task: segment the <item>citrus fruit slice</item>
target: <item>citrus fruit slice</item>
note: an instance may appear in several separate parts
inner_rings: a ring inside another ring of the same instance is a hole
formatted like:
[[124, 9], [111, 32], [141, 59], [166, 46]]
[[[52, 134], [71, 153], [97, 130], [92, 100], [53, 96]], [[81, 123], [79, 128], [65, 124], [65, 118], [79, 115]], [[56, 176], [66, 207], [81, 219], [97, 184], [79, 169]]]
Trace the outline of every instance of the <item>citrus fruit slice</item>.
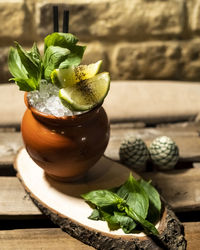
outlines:
[[77, 84], [68, 85], [67, 87], [60, 89], [59, 94], [59, 96], [63, 104], [72, 110], [81, 111], [85, 111], [91, 109], [99, 104], [101, 104], [106, 96], [108, 92], [110, 85], [110, 79], [109, 74], [108, 72], [104, 72], [99, 74], [98, 74], [91, 78], [75, 83]]
[[102, 62], [102, 60], [100, 60], [93, 64], [85, 65], [80, 65], [76, 67], [70, 67], [66, 69], [56, 69], [52, 71], [51, 76], [52, 83], [53, 83], [59, 87], [60, 88], [64, 88], [69, 85], [88, 79], [96, 75], [98, 72], [101, 66]]

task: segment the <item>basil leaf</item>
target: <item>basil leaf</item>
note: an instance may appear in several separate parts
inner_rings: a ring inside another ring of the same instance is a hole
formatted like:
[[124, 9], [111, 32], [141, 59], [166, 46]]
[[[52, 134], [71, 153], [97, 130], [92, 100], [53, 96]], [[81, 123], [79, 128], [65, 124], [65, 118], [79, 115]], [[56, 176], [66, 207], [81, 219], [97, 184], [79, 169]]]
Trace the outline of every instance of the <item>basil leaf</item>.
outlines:
[[78, 41], [78, 39], [73, 35], [69, 33], [52, 33], [45, 38], [45, 52], [51, 46], [58, 46], [64, 48], [66, 48], [70, 50], [70, 54], [68, 56], [59, 66], [59, 68], [67, 68], [70, 66], [75, 66], [79, 65], [81, 61], [86, 47], [77, 45], [76, 44]]
[[101, 219], [107, 222], [108, 224], [108, 228], [109, 226], [110, 230], [116, 230], [120, 228], [120, 225], [117, 219], [113, 213], [110, 213], [108, 212], [104, 209], [100, 208]]
[[40, 53], [38, 48], [36, 44], [37, 43], [34, 43], [32, 48], [31, 49], [30, 53], [29, 51], [28, 54], [34, 62], [39, 68], [41, 67], [41, 63], [42, 61]]
[[18, 53], [17, 49], [16, 49], [12, 47], [11, 47], [9, 52], [8, 59], [8, 65], [10, 73], [15, 77], [20, 78], [27, 78], [27, 72], [21, 61], [20, 57]]
[[109, 209], [105, 209], [109, 207], [107, 207], [102, 208], [98, 207], [99, 208], [94, 209], [92, 213], [88, 218], [94, 220], [102, 220], [107, 222], [110, 229], [111, 230], [115, 230], [120, 228], [120, 226], [116, 218], [113, 213], [113, 208], [114, 210], [113, 206], [112, 209], [110, 206]]
[[35, 81], [36, 88], [39, 83], [38, 82], [40, 79], [41, 75], [40, 68], [39, 68], [37, 63], [33, 60], [29, 53], [24, 50], [23, 49], [16, 41], [16, 47], [22, 63], [23, 64], [25, 68], [28, 73], [29, 78], [33, 78]]
[[92, 220], [100, 220], [101, 218], [100, 213], [98, 209], [94, 209], [92, 213], [88, 218]]
[[28, 91], [32, 91], [36, 89], [36, 86], [34, 80], [29, 78], [25, 79], [19, 78], [12, 78], [9, 80], [14, 80], [17, 85], [18, 85], [20, 90], [30, 92]]
[[86, 47], [82, 46], [76, 45], [78, 41], [77, 37], [69, 33], [52, 33], [46, 37], [44, 41], [45, 47], [44, 60], [42, 60], [41, 55], [35, 42], [29, 52], [25, 51], [16, 41], [16, 49], [11, 48], [9, 53], [8, 62], [9, 69], [14, 78], [11, 78], [19, 85], [20, 89], [28, 91], [38, 89], [41, 78], [43, 78], [50, 82], [50, 76], [52, 71], [57, 68], [67, 68], [71, 66], [75, 66], [79, 65], [82, 59], [84, 51]]
[[78, 42], [78, 38], [70, 33], [60, 33], [56, 32], [51, 34], [46, 37], [45, 37], [44, 41], [45, 49], [44, 47], [44, 52], [46, 52], [46, 49], [51, 46], [59, 46], [59, 47], [71, 49]]
[[148, 182], [147, 182], [142, 179], [140, 179], [139, 182], [140, 184], [148, 195], [149, 199], [149, 206], [148, 215], [147, 217], [149, 221], [154, 223], [155, 222], [159, 219], [161, 210], [161, 203], [160, 196], [156, 189]]
[[75, 49], [71, 50], [75, 52], [70, 53], [65, 61], [64, 61], [60, 64], [59, 68], [67, 68], [71, 66], [78, 66], [81, 62], [84, 52], [86, 48], [85, 46], [76, 46], [76, 51]]
[[124, 200], [122, 199], [116, 194], [107, 190], [95, 190], [97, 191], [92, 191], [88, 193], [82, 195], [82, 197], [86, 200], [99, 207], [111, 206], [114, 205], [123, 204], [124, 202]]
[[125, 207], [125, 211], [128, 216], [129, 216], [134, 220], [140, 224], [145, 230], [145, 231], [147, 234], [152, 233], [153, 235], [157, 235], [159, 234], [157, 230], [154, 225], [149, 222], [142, 217], [134, 211], [129, 207]]
[[44, 64], [44, 76], [46, 80], [50, 80], [50, 76], [52, 71], [57, 68], [59, 68], [60, 63], [64, 61], [70, 53], [70, 50], [56, 46], [51, 46], [47, 48], [46, 53], [45, 51], [43, 66]]
[[144, 190], [137, 181], [133, 178], [132, 174], [131, 173], [127, 181], [118, 189], [117, 193], [122, 199], [126, 200], [127, 204], [139, 215], [143, 218], [145, 219], [147, 216], [149, 205], [149, 200], [148, 196]]
[[126, 213], [118, 212], [117, 213], [115, 210], [114, 215], [116, 219], [120, 225], [120, 226], [123, 230], [124, 232], [128, 234], [129, 233], [131, 233], [136, 226], [137, 225], [133, 219], [128, 216], [127, 215]]

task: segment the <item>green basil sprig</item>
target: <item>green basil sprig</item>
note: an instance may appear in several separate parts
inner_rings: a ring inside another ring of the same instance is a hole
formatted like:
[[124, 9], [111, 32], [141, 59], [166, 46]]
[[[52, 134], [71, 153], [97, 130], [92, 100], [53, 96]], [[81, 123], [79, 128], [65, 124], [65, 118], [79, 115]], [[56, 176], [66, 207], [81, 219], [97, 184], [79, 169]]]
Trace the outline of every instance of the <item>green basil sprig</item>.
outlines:
[[67, 68], [71, 66], [78, 66], [80, 63], [82, 59], [86, 47], [84, 46], [77, 45], [78, 39], [77, 37], [69, 33], [60, 33], [56, 32], [47, 36], [44, 40], [44, 78], [49, 81], [50, 81], [50, 75], [53, 70], [57, 68]]
[[14, 80], [17, 84], [21, 90], [28, 91], [39, 89], [39, 84], [41, 79], [45, 79], [50, 82], [50, 75], [53, 70], [57, 68], [67, 68], [71, 66], [75, 66], [79, 65], [81, 61], [86, 47], [84, 46], [77, 45], [78, 39], [73, 35], [69, 33], [60, 33], [56, 32], [47, 36], [44, 40], [44, 57], [41, 56], [37, 46], [35, 43], [30, 51], [26, 51], [16, 42], [16, 48], [11, 47], [8, 58], [8, 65], [10, 72], [14, 77], [9, 80]]
[[13, 76], [14, 77], [9, 80], [14, 80], [18, 85], [20, 88], [20, 90], [29, 91], [37, 89], [41, 78], [42, 70], [42, 64], [40, 56], [39, 51], [37, 48], [36, 44], [34, 44], [30, 52], [26, 52], [16, 41], [16, 49], [12, 47], [11, 48], [9, 53], [8, 62], [8, 66], [10, 71]]
[[122, 228], [125, 233], [129, 233], [138, 232], [141, 226], [146, 234], [159, 235], [158, 231], [152, 223], [154, 223], [159, 220], [161, 209], [161, 203], [159, 195], [157, 191], [150, 183], [143, 180], [137, 180], [133, 178], [131, 173], [128, 179], [122, 186], [115, 188], [111, 190], [97, 190], [81, 195], [88, 203], [93, 205], [94, 209], [92, 213], [89, 217], [89, 219], [107, 221], [108, 225], [111, 230]]
[[68, 49], [57, 46], [49, 46], [46, 51], [44, 57], [43, 66], [44, 64], [44, 78], [49, 81], [50, 79], [50, 75], [53, 70], [60, 67], [58, 66], [67, 58], [70, 53], [70, 50]]

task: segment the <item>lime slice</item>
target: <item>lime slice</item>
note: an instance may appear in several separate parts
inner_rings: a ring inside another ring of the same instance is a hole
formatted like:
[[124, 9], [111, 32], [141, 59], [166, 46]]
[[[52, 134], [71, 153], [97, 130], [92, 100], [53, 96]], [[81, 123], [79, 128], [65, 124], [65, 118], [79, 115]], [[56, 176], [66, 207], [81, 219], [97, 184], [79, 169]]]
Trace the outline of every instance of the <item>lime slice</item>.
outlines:
[[85, 65], [80, 65], [76, 67], [70, 67], [66, 69], [55, 69], [51, 74], [51, 78], [52, 82], [60, 88], [63, 88], [67, 86], [90, 78], [96, 75], [98, 72], [101, 66], [102, 62], [102, 60], [100, 60], [93, 64]]
[[59, 94], [59, 96], [63, 104], [72, 110], [83, 111], [88, 110], [102, 103], [108, 92], [110, 84], [110, 80], [109, 73], [107, 72], [103, 72], [89, 79], [84, 80], [72, 85], [70, 85], [65, 88], [60, 89]]
[[68, 85], [70, 85], [76, 83], [74, 69], [73, 67], [70, 67], [66, 69], [56, 69], [52, 71], [51, 76], [52, 83], [59, 87], [60, 88], [62, 88]]

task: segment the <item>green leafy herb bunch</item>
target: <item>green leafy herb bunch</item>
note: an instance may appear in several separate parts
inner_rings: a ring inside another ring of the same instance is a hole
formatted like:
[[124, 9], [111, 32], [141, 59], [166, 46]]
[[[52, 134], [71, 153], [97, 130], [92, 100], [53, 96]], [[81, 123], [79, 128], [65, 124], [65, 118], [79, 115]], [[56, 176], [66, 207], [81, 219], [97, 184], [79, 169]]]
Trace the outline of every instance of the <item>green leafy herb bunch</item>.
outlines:
[[89, 218], [93, 220], [100, 220], [107, 221], [108, 225], [111, 230], [116, 230], [120, 228], [126, 233], [131, 233], [143, 231], [148, 234], [158, 235], [158, 232], [154, 224], [159, 220], [161, 211], [161, 204], [160, 197], [157, 191], [150, 183], [143, 180], [144, 179], [136, 180], [131, 173], [128, 179], [122, 186], [115, 188], [111, 190], [97, 190], [81, 195], [85, 200], [95, 208]]
[[44, 42], [44, 55], [41, 55], [37, 46], [35, 42], [30, 51], [26, 51], [18, 44], [20, 43], [15, 42], [16, 48], [12, 47], [9, 52], [8, 61], [8, 66], [13, 78], [9, 79], [15, 81], [21, 90], [26, 91], [31, 91], [39, 89], [40, 80], [44, 79], [51, 83], [51, 77], [50, 79], [51, 72], [55, 69], [62, 69], [67, 68], [71, 66], [75, 66], [79, 65], [81, 61], [86, 47], [84, 46], [77, 45], [78, 41], [77, 37], [69, 33], [61, 33], [55, 32], [45, 37]]

